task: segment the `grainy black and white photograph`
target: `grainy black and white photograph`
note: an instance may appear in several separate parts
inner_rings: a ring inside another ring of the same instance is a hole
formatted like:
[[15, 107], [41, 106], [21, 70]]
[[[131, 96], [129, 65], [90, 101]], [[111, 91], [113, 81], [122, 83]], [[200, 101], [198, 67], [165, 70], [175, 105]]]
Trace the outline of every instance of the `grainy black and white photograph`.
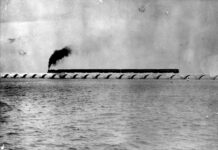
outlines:
[[218, 0], [0, 0], [0, 150], [218, 150]]

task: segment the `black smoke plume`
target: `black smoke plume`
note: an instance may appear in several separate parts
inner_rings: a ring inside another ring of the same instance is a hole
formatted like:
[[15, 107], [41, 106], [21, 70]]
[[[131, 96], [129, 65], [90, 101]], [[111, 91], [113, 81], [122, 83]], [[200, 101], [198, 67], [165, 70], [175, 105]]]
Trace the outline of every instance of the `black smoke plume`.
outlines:
[[64, 47], [64, 48], [59, 50], [55, 50], [53, 54], [50, 56], [48, 66], [48, 70], [53, 64], [55, 66], [59, 61], [65, 57], [69, 56], [72, 52], [72, 50], [68, 47]]

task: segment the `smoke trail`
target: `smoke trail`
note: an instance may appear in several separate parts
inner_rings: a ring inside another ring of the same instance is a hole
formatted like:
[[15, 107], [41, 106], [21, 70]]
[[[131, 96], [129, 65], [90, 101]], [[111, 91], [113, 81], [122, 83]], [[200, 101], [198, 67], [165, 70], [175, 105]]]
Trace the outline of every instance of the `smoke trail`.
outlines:
[[51, 55], [49, 59], [48, 68], [52, 67], [50, 66], [52, 65], [56, 65], [59, 61], [65, 57], [69, 56], [72, 52], [72, 50], [68, 47], [64, 47], [63, 49], [59, 50], [55, 50], [53, 54]]

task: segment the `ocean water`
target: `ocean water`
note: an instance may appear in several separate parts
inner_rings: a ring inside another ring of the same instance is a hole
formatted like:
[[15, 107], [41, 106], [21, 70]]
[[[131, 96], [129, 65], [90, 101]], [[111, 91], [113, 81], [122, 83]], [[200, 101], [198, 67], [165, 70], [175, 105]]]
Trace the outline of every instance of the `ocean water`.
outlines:
[[0, 146], [4, 145], [5, 149], [28, 150], [114, 150], [214, 150], [218, 150], [218, 81], [194, 80], [187, 81], [173, 80], [92, 80], [50, 79], [0, 79]]

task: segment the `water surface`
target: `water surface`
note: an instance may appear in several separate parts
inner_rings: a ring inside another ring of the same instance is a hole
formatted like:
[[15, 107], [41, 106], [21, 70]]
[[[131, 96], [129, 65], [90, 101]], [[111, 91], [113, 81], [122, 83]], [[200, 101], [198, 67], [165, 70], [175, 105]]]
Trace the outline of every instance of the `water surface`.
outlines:
[[153, 150], [218, 150], [218, 81], [205, 81], [147, 80], [74, 80], [68, 79], [62, 80], [57, 79], [53, 80], [47, 79], [0, 79], [0, 101], [8, 105], [12, 109], [1, 109], [0, 116], [0, 146], [4, 144], [7, 149], [38, 150], [84, 150], [92, 149], [119, 150], [142, 150], [146, 149]]

